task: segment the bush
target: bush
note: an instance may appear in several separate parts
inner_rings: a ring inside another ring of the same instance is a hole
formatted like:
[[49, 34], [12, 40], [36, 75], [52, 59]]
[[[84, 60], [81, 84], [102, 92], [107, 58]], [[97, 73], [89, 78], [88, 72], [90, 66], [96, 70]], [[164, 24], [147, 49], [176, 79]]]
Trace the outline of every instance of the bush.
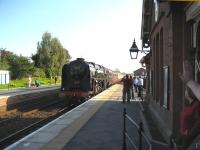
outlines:
[[32, 76], [41, 78], [45, 78], [46, 76], [44, 70], [41, 68], [34, 68], [34, 72], [33, 72]]
[[[28, 85], [28, 77], [20, 79], [12, 80], [11, 80], [9, 84], [1, 85], [0, 83], [0, 89], [16, 88], [21, 87], [27, 87]], [[40, 85], [45, 85], [54, 84], [54, 80], [52, 79], [46, 78], [32, 77], [32, 83], [35, 83], [36, 78], [38, 81], [39, 79]], [[57, 83], [60, 83], [61, 79], [60, 81], [60, 78], [58, 78]]]
[[12, 83], [10, 83], [9, 86], [12, 87], [16, 87], [16, 84]]

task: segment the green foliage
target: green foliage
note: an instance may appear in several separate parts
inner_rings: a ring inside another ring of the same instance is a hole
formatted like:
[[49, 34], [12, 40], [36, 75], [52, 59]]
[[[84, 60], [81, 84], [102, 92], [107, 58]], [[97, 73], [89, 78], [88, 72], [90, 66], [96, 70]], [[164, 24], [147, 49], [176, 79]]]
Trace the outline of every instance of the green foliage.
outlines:
[[[28, 76], [27, 78], [23, 78], [19, 80], [20, 79], [15, 80], [11, 80], [9, 84], [1, 85], [0, 83], [0, 89], [16, 88], [23, 87], [28, 87]], [[50, 78], [47, 78], [43, 77], [45, 78], [39, 77], [32, 77], [32, 79], [33, 83], [36, 79], [40, 81], [40, 85], [42, 86], [47, 85], [54, 84], [54, 80], [48, 79]], [[60, 77], [58, 81], [57, 79], [57, 82], [58, 84], [61, 83]]]
[[9, 68], [9, 66], [7, 62], [0, 62], [0, 70], [8, 70]]
[[19, 79], [32, 74], [34, 67], [33, 65], [27, 57], [20, 56], [16, 55], [11, 52], [8, 51], [4, 49], [0, 49], [0, 55], [1, 53], [0, 62], [0, 69], [7, 70], [11, 71], [10, 72], [11, 79], [15, 79], [19, 78]]
[[11, 77], [12, 79], [16, 79], [18, 78], [20, 79], [27, 76], [32, 75], [33, 69], [34, 71], [34, 67], [33, 65], [28, 58], [23, 56], [11, 55], [8, 59], [8, 60], [10, 66], [9, 70], [11, 71]]
[[8, 58], [12, 55], [14, 54], [10, 52], [5, 49], [1, 48], [0, 49], [0, 70], [8, 70], [9, 69]]
[[9, 84], [0, 85], [0, 89], [4, 89], [13, 88], [22, 87], [26, 87], [27, 85], [27, 81], [24, 79], [20, 79], [22, 80], [11, 80]]
[[31, 57], [34, 63], [34, 64], [30, 61], [28, 57], [20, 56], [22, 55], [19, 56], [10, 52], [3, 48], [0, 48], [0, 69], [3, 70], [9, 70], [11, 79], [21, 79], [30, 75], [41, 78], [42, 77], [48, 77], [50, 78], [61, 75], [62, 68], [65, 63], [68, 63], [71, 57], [70, 56], [67, 49], [65, 49], [57, 38], [52, 38], [51, 34], [47, 32], [45, 32], [42, 37], [42, 41], [37, 43], [37, 53], [33, 55]]
[[66, 63], [70, 61], [68, 60], [71, 58], [67, 50], [65, 49], [57, 38], [52, 38], [50, 33], [46, 32], [45, 32], [42, 37], [42, 41], [40, 42], [38, 42], [37, 49], [37, 53], [34, 55], [32, 55], [32, 58], [34, 62], [35, 66], [43, 69], [47, 77], [51, 77], [50, 78], [57, 75], [61, 75], [62, 66]]
[[37, 68], [35, 67], [32, 75], [35, 77], [39, 77], [42, 78], [40, 77], [45, 78], [46, 76], [44, 70], [41, 68]]
[[32, 54], [31, 58], [34, 62], [34, 66], [38, 68], [40, 67], [39, 54], [35, 54], [35, 55]]

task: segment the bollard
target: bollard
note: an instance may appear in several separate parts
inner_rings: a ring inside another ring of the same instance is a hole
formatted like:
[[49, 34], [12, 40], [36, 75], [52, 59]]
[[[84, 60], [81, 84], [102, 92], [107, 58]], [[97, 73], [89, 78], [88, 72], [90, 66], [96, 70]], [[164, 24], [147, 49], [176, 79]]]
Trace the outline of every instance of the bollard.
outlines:
[[126, 150], [126, 108], [124, 108], [123, 113], [123, 141], [122, 150]]

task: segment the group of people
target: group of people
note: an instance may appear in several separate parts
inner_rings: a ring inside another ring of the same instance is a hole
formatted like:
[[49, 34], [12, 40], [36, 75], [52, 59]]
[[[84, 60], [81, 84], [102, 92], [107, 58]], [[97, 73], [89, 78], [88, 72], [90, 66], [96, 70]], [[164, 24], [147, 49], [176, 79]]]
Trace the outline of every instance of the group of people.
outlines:
[[[200, 134], [200, 84], [193, 80], [193, 76], [192, 65], [188, 62], [190, 61], [184, 61], [183, 66], [183, 73], [179, 74], [180, 78], [183, 82], [185, 85], [185, 98], [189, 100], [189, 105], [185, 106], [183, 110], [180, 113], [180, 126], [179, 135], [175, 137], [172, 135], [171, 139], [172, 143], [172, 149], [177, 150], [178, 150], [179, 144], [182, 148], [180, 149], [186, 149], [192, 142], [195, 138], [197, 136]], [[137, 92], [138, 92], [138, 96], [141, 96], [141, 91], [143, 87], [143, 79], [135, 77], [133, 79], [131, 75], [127, 75], [121, 80], [123, 84], [123, 101], [125, 104], [125, 101], [130, 102], [131, 97], [133, 100], [134, 98], [133, 85], [136, 93]]]
[[40, 81], [37, 79], [36, 78], [34, 82], [32, 82], [32, 80], [31, 76], [29, 76], [28, 81], [28, 86], [29, 88], [34, 87], [39, 87], [40, 85]]
[[143, 80], [141, 77], [136, 77], [132, 78], [132, 76], [127, 74], [127, 75], [123, 77], [121, 81], [122, 81], [123, 85], [123, 94], [122, 99], [123, 97], [123, 102], [125, 103], [127, 99], [127, 102], [130, 102], [130, 99], [134, 99], [134, 92], [133, 87], [134, 87], [136, 94], [138, 91], [138, 97], [141, 97], [142, 96]]
[[[40, 85], [40, 81], [37, 79], [35, 79], [33, 83], [32, 78], [30, 75], [28, 78], [28, 86], [29, 88], [34, 87], [39, 87]], [[56, 85], [58, 78], [58, 76], [55, 76], [54, 79], [55, 85]]]

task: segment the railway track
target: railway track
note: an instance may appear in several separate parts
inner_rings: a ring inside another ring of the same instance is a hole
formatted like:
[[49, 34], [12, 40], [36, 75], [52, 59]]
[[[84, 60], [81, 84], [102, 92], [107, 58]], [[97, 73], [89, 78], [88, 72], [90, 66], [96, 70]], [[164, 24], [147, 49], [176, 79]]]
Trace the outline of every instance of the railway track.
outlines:
[[17, 112], [16, 115], [13, 116], [9, 118], [1, 120], [0, 123], [0, 149], [4, 148], [19, 139], [41, 127], [47, 123], [61, 115], [69, 110], [70, 108], [64, 105], [64, 101], [55, 102], [50, 103], [52, 104], [47, 104], [31, 110], [24, 112]]

